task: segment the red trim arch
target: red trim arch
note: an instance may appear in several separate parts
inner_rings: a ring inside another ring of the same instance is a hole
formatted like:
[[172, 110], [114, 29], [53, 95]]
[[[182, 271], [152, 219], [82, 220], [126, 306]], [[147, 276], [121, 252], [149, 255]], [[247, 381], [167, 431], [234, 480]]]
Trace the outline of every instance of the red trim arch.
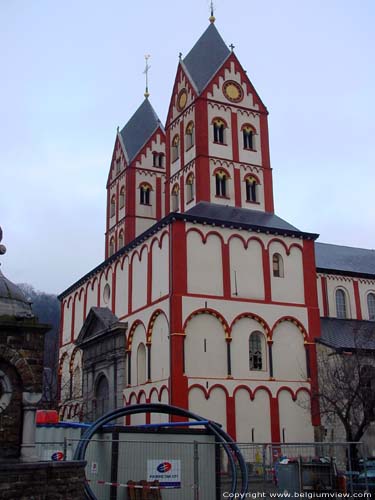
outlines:
[[246, 128], [250, 128], [254, 133], [255, 134], [257, 134], [257, 130], [255, 126], [253, 124], [247, 123], [243, 123], [241, 127], [241, 131], [242, 131]]
[[153, 188], [151, 184], [146, 181], [141, 181], [138, 186], [138, 189], [142, 187], [147, 187], [148, 190], [153, 191]]
[[156, 236], [153, 237], [150, 244], [150, 248], [152, 248], [156, 241], [158, 244], [159, 248], [162, 248], [163, 244], [163, 240], [165, 236], [169, 236], [169, 232], [166, 230], [165, 230], [161, 233], [160, 237]]
[[[81, 353], [81, 351], [79, 347], [75, 347], [71, 355], [69, 363], [69, 371], [72, 375], [73, 371], [73, 367], [75, 358], [77, 354], [77, 353]], [[67, 354], [66, 352], [65, 354]]]
[[294, 324], [299, 329], [303, 336], [305, 341], [308, 340], [308, 334], [305, 328], [299, 320], [291, 316], [286, 316], [279, 318], [274, 324], [271, 330], [271, 339], [273, 338], [274, 332], [277, 326], [282, 323], [285, 322], [290, 322]]
[[209, 396], [209, 394], [205, 387], [200, 384], [192, 384], [188, 389], [188, 393], [190, 393], [193, 388], [195, 388], [200, 389], [203, 393], [205, 397], [206, 400], [208, 400]]
[[130, 258], [130, 264], [133, 265], [133, 261], [136, 255], [138, 256], [138, 259], [140, 263], [142, 259], [142, 254], [144, 250], [148, 251], [148, 246], [145, 242], [140, 249], [138, 249], [134, 250]]
[[167, 394], [167, 399], [169, 402], [169, 390], [167, 386], [165, 385], [163, 385], [160, 390], [159, 395], [159, 400], [161, 403], [162, 399], [162, 397], [165, 390]]
[[247, 179], [251, 178], [255, 179], [257, 185], [261, 185], [261, 184], [260, 180], [258, 176], [252, 173], [247, 173], [244, 177], [243, 179], [246, 183]]
[[135, 329], [140, 325], [142, 325], [144, 328], [146, 333], [146, 329], [144, 323], [140, 320], [138, 319], [134, 321], [129, 331], [126, 347], [127, 352], [132, 350], [132, 342]]
[[205, 234], [204, 232], [197, 228], [190, 228], [186, 231], [186, 235], [188, 235], [189, 232], [196, 232], [201, 236], [203, 244], [205, 244], [206, 243], [209, 236], [213, 235], [219, 237], [219, 240], [220, 238], [222, 244], [226, 244], [225, 243], [222, 233], [221, 235], [218, 231], [212, 230], [211, 230]]
[[[58, 370], [58, 376], [60, 376], [62, 375], [62, 371], [63, 365], [65, 361], [66, 358], [69, 358], [68, 352], [66, 350], [61, 357], [59, 361]], [[69, 370], [70, 372], [70, 369]]]
[[211, 121], [211, 125], [212, 125], [217, 121], [223, 122], [225, 128], [229, 128], [226, 120], [223, 118], [219, 116], [215, 116]]
[[208, 397], [210, 397], [211, 392], [216, 389], [222, 389], [226, 396], [227, 397], [229, 397], [229, 393], [227, 388], [224, 385], [220, 384], [215, 384], [209, 388], [208, 391]]
[[125, 254], [121, 259], [121, 270], [125, 269], [124, 268], [126, 259], [128, 260], [128, 266], [130, 266], [130, 258], [129, 254]]
[[[303, 252], [303, 248], [300, 244], [296, 243], [293, 243], [288, 246], [284, 241], [279, 238], [272, 238], [268, 243], [266, 248], [269, 250], [272, 243], [277, 242], [279, 243], [283, 246], [285, 250], [287, 255], [290, 255], [290, 252], [293, 247], [295, 247], [301, 250], [301, 252]], [[282, 230], [279, 231], [282, 232]]]
[[297, 400], [296, 395], [290, 387], [286, 386], [283, 386], [279, 388], [276, 394], [276, 399], [280, 398], [279, 397], [279, 394], [283, 391], [289, 392], [292, 397], [292, 400], [295, 401]]
[[231, 175], [230, 174], [226, 168], [220, 166], [220, 167], [215, 168], [214, 172], [213, 170], [212, 176], [217, 176], [215, 175], [221, 172], [225, 173], [225, 174], [227, 177], [227, 179], [231, 179]]
[[311, 399], [311, 390], [309, 388], [303, 387], [301, 387], [295, 391], [296, 400], [297, 398], [299, 393], [302, 392], [306, 392], [309, 396]]
[[263, 328], [266, 334], [267, 340], [271, 339], [272, 337], [272, 331], [269, 326], [267, 322], [261, 317], [257, 314], [248, 312], [244, 312], [236, 316], [233, 320], [230, 326], [230, 334], [232, 331], [232, 329], [236, 322], [237, 322], [241, 319], [246, 318], [252, 319], [258, 322]]
[[147, 329], [146, 334], [146, 343], [152, 343], [152, 337], [153, 327], [156, 320], [158, 316], [162, 314], [165, 318], [169, 326], [169, 322], [167, 316], [163, 310], [159, 309], [158, 309], [156, 310], [155, 310], [150, 318]]
[[232, 239], [240, 239], [243, 243], [245, 249], [247, 249], [251, 241], [255, 241], [259, 243], [261, 247], [262, 251], [263, 250], [265, 249], [264, 242], [259, 238], [255, 236], [252, 236], [247, 239], [245, 239], [242, 235], [236, 234], [232, 234], [228, 239], [228, 245]]
[[148, 399], [146, 393], [144, 389], [142, 389], [138, 392], [137, 397], [137, 403], [140, 403], [141, 396], [144, 395], [145, 401], [146, 403]]
[[213, 309], [207, 308], [201, 308], [191, 313], [186, 319], [183, 325], [183, 330], [185, 334], [186, 335], [185, 331], [188, 323], [192, 318], [199, 315], [206, 314], [213, 316], [217, 319], [218, 319], [222, 326], [225, 334], [225, 338], [230, 338], [230, 328], [227, 322], [223, 316], [217, 311]]

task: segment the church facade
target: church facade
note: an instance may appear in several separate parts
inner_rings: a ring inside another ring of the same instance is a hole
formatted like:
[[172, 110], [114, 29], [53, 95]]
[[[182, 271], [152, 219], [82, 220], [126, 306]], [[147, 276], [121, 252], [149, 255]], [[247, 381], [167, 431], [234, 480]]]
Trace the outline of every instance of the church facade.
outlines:
[[[225, 45], [211, 18], [211, 23], [185, 58], [179, 61], [166, 123], [162, 125], [147, 97], [123, 129], [117, 132], [107, 183], [107, 205], [104, 261], [59, 296], [62, 303], [59, 364], [61, 413], [64, 419], [92, 419], [111, 408], [137, 403], [164, 402], [183, 407], [220, 423], [239, 442], [293, 442], [314, 440], [321, 425], [317, 403], [308, 403], [318, 384], [316, 344], [324, 328], [320, 317], [335, 317], [367, 321], [375, 319], [375, 259], [373, 251], [315, 243], [318, 235], [301, 231], [276, 215], [274, 209], [267, 119], [268, 111], [234, 53]], [[166, 417], [155, 415], [136, 415], [126, 422], [133, 425], [157, 421]]]

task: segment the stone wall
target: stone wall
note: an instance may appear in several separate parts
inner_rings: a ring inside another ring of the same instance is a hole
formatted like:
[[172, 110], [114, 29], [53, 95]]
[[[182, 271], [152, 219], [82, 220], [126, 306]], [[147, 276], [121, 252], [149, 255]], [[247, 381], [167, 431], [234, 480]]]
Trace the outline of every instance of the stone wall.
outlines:
[[84, 492], [85, 478], [84, 468], [87, 463], [80, 461], [69, 461], [65, 462], [47, 462], [25, 463], [0, 463], [0, 500], [84, 500], [85, 496]]

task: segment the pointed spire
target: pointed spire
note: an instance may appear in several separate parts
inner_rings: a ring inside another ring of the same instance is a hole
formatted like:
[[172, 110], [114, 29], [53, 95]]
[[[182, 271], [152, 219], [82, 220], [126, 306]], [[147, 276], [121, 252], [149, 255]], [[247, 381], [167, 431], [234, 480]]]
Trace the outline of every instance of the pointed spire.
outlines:
[[148, 84], [148, 72], [151, 67], [148, 63], [148, 60], [151, 56], [148, 54], [144, 55], [146, 63], [144, 72], [146, 79], [146, 83], [145, 92], [144, 94], [145, 98], [148, 98], [150, 94], [149, 95]]
[[209, 18], [210, 23], [212, 24], [214, 23], [216, 19], [214, 15], [214, 7], [213, 0], [211, 0], [210, 5], [210, 10], [211, 14]]

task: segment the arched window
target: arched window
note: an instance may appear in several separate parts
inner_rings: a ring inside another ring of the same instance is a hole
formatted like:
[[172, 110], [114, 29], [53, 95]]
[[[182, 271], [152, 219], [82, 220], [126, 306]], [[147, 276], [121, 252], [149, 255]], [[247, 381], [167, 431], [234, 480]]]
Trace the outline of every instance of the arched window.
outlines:
[[175, 135], [172, 142], [171, 161], [173, 162], [179, 159], [179, 136], [177, 135]]
[[263, 335], [259, 332], [252, 332], [249, 338], [249, 370], [262, 370], [263, 366], [262, 339]]
[[124, 207], [125, 203], [125, 188], [123, 185], [120, 190], [119, 201], [119, 207], [120, 209]]
[[185, 143], [186, 141], [186, 150], [190, 149], [194, 144], [194, 124], [193, 122], [189, 122], [186, 128], [186, 132], [185, 136], [186, 138]]
[[155, 167], [162, 168], [164, 165], [164, 155], [163, 153], [153, 152], [153, 166]]
[[347, 318], [347, 305], [346, 296], [345, 292], [341, 289], [337, 289], [339, 290], [336, 290], [336, 314], [337, 318], [343, 319]]
[[194, 198], [194, 174], [192, 173], [190, 173], [187, 178], [186, 182], [187, 192], [187, 202], [189, 202], [193, 200]]
[[257, 202], [257, 188], [258, 182], [256, 178], [252, 176], [247, 176], [245, 180], [246, 184], [246, 201], [251, 202]]
[[146, 183], [142, 183], [139, 188], [140, 190], [140, 204], [143, 205], [150, 205], [150, 197], [151, 187], [150, 185]]
[[81, 394], [81, 388], [82, 384], [81, 379], [81, 371], [79, 366], [76, 366], [73, 373], [73, 398], [76, 399], [80, 398]]
[[216, 196], [221, 197], [226, 197], [227, 195], [227, 179], [228, 177], [225, 171], [221, 170], [220, 170], [215, 173], [216, 184]]
[[115, 241], [113, 236], [110, 240], [109, 255], [110, 256], [112, 256], [115, 252]]
[[116, 209], [116, 198], [114, 194], [111, 198], [110, 207], [110, 217], [113, 217], [115, 215]]
[[121, 167], [121, 160], [119, 157], [116, 161], [116, 175], [120, 173]]
[[220, 144], [225, 144], [225, 133], [226, 125], [225, 121], [219, 118], [215, 118], [213, 121], [213, 128], [214, 142]]
[[254, 135], [255, 137], [255, 132], [254, 128], [250, 125], [247, 124], [242, 127], [243, 137], [243, 147], [244, 149], [253, 150], [255, 149], [254, 144], [255, 144], [255, 140]]
[[119, 234], [119, 238], [118, 242], [119, 244], [119, 248], [122, 248], [124, 245], [124, 234], [122, 230], [121, 230]]
[[284, 277], [284, 269], [283, 260], [281, 255], [277, 253], [276, 253], [274, 254], [273, 255], [273, 276], [276, 277]]
[[146, 374], [146, 349], [144, 344], [140, 343], [137, 350], [137, 385], [140, 385], [145, 383], [147, 379]]
[[172, 190], [172, 210], [174, 211], [178, 211], [179, 209], [179, 188], [178, 184], [175, 184]]
[[375, 319], [375, 294], [371, 292], [367, 296], [367, 302], [368, 308], [369, 320], [374, 321]]
[[103, 374], [99, 379], [96, 385], [95, 393], [96, 409], [95, 413], [95, 417], [98, 418], [103, 415], [109, 411], [109, 388], [107, 379]]

